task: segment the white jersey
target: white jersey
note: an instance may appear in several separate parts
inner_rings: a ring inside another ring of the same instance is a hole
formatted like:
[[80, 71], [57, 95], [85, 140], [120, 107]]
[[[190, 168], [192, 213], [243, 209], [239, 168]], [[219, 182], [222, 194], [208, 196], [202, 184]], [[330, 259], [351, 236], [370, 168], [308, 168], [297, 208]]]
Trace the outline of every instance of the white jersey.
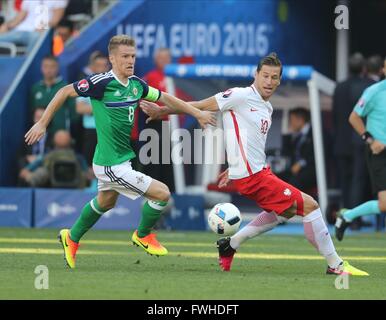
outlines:
[[225, 144], [229, 169], [229, 179], [238, 179], [246, 177], [259, 172], [264, 167], [266, 162], [265, 147], [267, 134], [272, 122], [272, 115], [273, 109], [271, 103], [264, 100], [257, 91], [255, 87], [253, 86], [243, 88], [237, 87], [215, 95], [219, 108], [222, 113], [222, 118], [224, 130]]
[[65, 9], [68, 3], [68, 0], [22, 0], [21, 10], [27, 12], [27, 14], [23, 21], [17, 26], [15, 28], [16, 31], [24, 31], [31, 32], [36, 31], [37, 28], [48, 28], [48, 24], [51, 20], [55, 9]]

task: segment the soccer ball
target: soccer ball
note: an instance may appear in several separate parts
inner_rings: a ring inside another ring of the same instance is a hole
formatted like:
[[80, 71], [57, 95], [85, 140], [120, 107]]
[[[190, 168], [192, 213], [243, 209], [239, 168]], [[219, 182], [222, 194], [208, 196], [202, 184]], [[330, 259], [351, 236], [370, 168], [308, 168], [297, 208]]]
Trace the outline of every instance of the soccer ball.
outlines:
[[219, 203], [214, 206], [211, 210], [208, 216], [208, 223], [212, 231], [219, 235], [226, 236], [232, 235], [236, 233], [240, 226], [242, 220], [240, 212], [238, 208], [234, 205], [230, 203]]

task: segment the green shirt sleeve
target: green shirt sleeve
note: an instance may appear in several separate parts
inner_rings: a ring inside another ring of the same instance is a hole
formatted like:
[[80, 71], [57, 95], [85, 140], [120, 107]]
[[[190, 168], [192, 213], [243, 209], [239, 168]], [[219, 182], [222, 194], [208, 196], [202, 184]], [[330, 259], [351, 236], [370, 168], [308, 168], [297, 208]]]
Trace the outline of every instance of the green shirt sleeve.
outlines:
[[135, 76], [132, 77], [137, 80], [142, 87], [143, 90], [142, 93], [141, 99], [144, 99], [149, 101], [154, 102], [158, 101], [161, 96], [161, 91], [148, 85], [144, 80], [139, 78]]

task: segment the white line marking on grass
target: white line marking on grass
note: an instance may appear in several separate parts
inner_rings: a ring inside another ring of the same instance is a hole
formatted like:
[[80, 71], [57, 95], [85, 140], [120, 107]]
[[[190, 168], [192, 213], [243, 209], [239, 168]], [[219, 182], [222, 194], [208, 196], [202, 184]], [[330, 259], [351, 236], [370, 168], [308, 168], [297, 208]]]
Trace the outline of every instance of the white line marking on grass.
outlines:
[[[250, 259], [283, 260], [323, 260], [324, 258], [320, 256], [316, 255], [303, 255], [295, 254], [297, 255], [281, 254], [266, 254], [242, 253], [238, 253], [236, 258], [246, 259]], [[218, 258], [218, 254], [216, 253], [189, 252], [169, 252], [170, 255], [179, 255], [184, 257], [203, 258]], [[359, 256], [345, 256], [344, 259], [355, 260], [382, 261], [386, 261], [386, 257], [381, 257]]]
[[[58, 254], [62, 255], [64, 250], [58, 249], [34, 248], [0, 248], [0, 254], [5, 253], [31, 254]], [[83, 251], [78, 251], [77, 255], [78, 254], [83, 255], [125, 255], [128, 253], [118, 252], [105, 251], [101, 251], [81, 250]]]
[[[238, 259], [275, 260], [321, 260], [325, 258], [315, 255], [300, 255], [278, 254], [238, 253], [237, 256]], [[0, 248], [0, 253], [38, 254], [63, 254], [63, 250], [59, 249], [31, 248]], [[169, 252], [169, 256], [177, 256], [195, 258], [216, 258], [218, 257], [217, 253], [213, 253], [191, 252]], [[84, 255], [120, 255], [124, 256], [128, 254], [128, 252], [104, 251], [80, 250], [77, 254]], [[386, 261], [386, 257], [355, 256], [348, 256], [344, 259], [354, 260], [377, 261]]]
[[[0, 238], [0, 243], [20, 243], [31, 244], [35, 243], [42, 244], [56, 244], [59, 242], [54, 239], [26, 238]], [[201, 242], [170, 242], [166, 241], [162, 242], [165, 246], [196, 247], [208, 247], [215, 248], [215, 241]], [[131, 241], [109, 240], [86, 240], [82, 241], [82, 245], [105, 245], [122, 246], [126, 246], [131, 245]], [[356, 252], [356, 251], [361, 252], [363, 251], [368, 252], [386, 252], [386, 248], [368, 247], [338, 247], [339, 250], [342, 250]], [[284, 244], [267, 244], [258, 241], [245, 244], [243, 244], [243, 248], [257, 248], [262, 245], [265, 248], [282, 248]]]

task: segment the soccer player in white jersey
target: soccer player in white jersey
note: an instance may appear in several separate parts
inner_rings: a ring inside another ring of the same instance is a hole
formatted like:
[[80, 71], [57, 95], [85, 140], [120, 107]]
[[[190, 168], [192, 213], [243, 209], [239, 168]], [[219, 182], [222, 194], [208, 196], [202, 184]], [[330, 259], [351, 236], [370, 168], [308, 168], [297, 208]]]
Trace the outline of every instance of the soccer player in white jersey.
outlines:
[[[351, 266], [348, 262], [341, 259], [336, 251], [318, 204], [313, 198], [275, 176], [266, 164], [265, 145], [268, 132], [271, 125], [273, 109], [269, 99], [280, 84], [282, 72], [282, 65], [275, 52], [261, 59], [257, 67], [253, 84], [244, 88], [232, 88], [203, 100], [189, 103], [201, 110], [221, 111], [225, 137], [228, 164], [229, 168], [220, 175], [219, 187], [225, 187], [231, 180], [239, 193], [255, 201], [263, 211], [251, 222], [231, 237], [223, 238], [217, 241], [220, 267], [225, 271], [229, 271], [235, 254], [240, 245], [247, 240], [270, 230], [280, 223], [296, 215], [303, 217], [305, 236], [326, 260], [328, 265], [326, 273], [338, 275], [344, 273], [352, 275], [367, 275], [369, 274]], [[153, 103], [145, 102], [140, 106], [149, 116], [149, 121], [171, 113], [176, 112], [167, 107], [160, 108]]]

